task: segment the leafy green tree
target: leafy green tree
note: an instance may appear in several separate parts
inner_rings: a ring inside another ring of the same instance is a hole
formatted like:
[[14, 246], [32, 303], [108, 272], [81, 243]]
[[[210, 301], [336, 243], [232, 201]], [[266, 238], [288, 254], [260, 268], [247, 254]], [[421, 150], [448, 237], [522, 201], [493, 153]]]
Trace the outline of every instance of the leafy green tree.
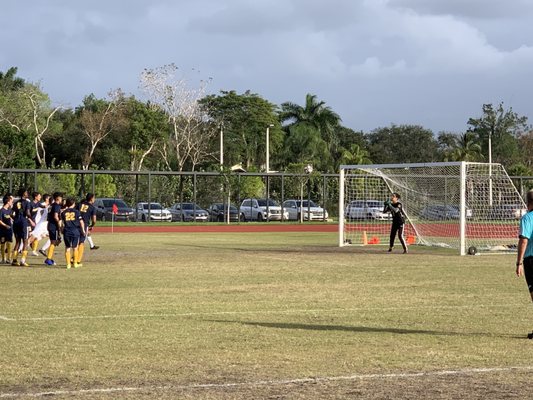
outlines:
[[521, 116], [514, 112], [511, 107], [507, 111], [501, 102], [496, 108], [491, 104], [483, 104], [482, 109], [482, 116], [478, 118], [471, 118], [468, 120], [469, 130], [476, 135], [482, 148], [484, 153], [487, 154], [486, 159], [489, 160], [489, 138], [492, 143], [492, 161], [510, 165], [519, 161], [520, 157], [520, 153], [517, 140], [521, 133], [527, 130], [527, 117]]
[[[129, 127], [129, 135], [122, 135], [130, 139], [122, 146], [129, 149], [130, 162], [129, 169], [132, 171], [138, 171], [142, 170], [146, 162], [150, 160], [150, 156], [155, 155], [157, 149], [161, 144], [165, 137], [168, 137], [170, 130], [166, 115], [158, 108], [153, 106], [149, 103], [144, 103], [139, 101], [133, 97], [127, 99], [126, 108], [126, 116], [130, 122]], [[154, 167], [153, 163], [149, 164]]]
[[[13, 67], [5, 73], [0, 73], [0, 128], [1, 150], [5, 155], [0, 158], [3, 164], [22, 167], [27, 165], [27, 159], [35, 157], [38, 166], [46, 166], [46, 152], [43, 139], [56, 127], [53, 118], [60, 107], [52, 108], [47, 94], [42, 91], [38, 85], [31, 84], [16, 76], [17, 69]], [[31, 141], [32, 145], [28, 146]]]
[[[248, 91], [243, 94], [238, 94], [234, 91], [221, 91], [220, 95], [208, 95], [199, 102], [206, 111], [214, 124], [223, 131], [224, 143], [224, 164], [229, 166], [242, 163], [247, 171], [266, 164], [266, 128], [270, 127], [269, 131], [270, 141], [269, 146], [274, 169], [278, 167], [279, 159], [276, 155], [282, 147], [283, 135], [276, 113], [276, 106], [259, 96]], [[217, 155], [215, 160], [219, 160], [218, 142], [215, 140], [213, 144], [213, 153]]]
[[391, 127], [379, 128], [368, 134], [370, 159], [375, 163], [379, 164], [384, 163], [402, 163], [431, 162], [438, 161], [439, 156], [438, 145], [432, 131], [417, 125], [391, 125]]

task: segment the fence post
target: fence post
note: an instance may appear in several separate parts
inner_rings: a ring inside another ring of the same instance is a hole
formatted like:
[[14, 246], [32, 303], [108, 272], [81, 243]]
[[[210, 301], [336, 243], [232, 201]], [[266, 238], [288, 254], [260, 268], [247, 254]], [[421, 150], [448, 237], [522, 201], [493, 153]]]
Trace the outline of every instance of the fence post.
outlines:
[[285, 211], [283, 206], [285, 198], [284, 189], [284, 173], [282, 173], [281, 178], [281, 211], [282, 215], [281, 220], [283, 223], [283, 219], [284, 211]]
[[[150, 208], [151, 202], [151, 174], [149, 171], [148, 176], [148, 216], [147, 221], [150, 222], [151, 216], [151, 206]], [[136, 206], [137, 208], [137, 205]]]

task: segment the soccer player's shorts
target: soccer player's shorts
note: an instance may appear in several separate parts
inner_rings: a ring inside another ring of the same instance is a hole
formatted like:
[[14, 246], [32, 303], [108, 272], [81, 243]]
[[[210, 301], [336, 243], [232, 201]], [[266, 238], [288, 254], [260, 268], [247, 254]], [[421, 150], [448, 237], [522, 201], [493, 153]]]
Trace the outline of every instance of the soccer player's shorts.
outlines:
[[48, 232], [50, 241], [56, 241], [60, 240], [60, 233], [59, 228], [54, 225], [49, 224], [48, 227]]
[[79, 236], [65, 235], [64, 238], [65, 247], [68, 248], [77, 248], [80, 242], [80, 238]]
[[25, 240], [29, 238], [29, 232], [27, 220], [23, 219], [25, 220], [18, 221], [14, 223], [13, 228], [13, 232], [16, 239], [20, 239]]
[[80, 237], [80, 244], [85, 242], [88, 235], [89, 229], [88, 230], [88, 225], [85, 225], [85, 229], [82, 233]]
[[1, 243], [12, 242], [13, 240], [13, 230], [11, 229], [0, 229], [0, 241]]
[[529, 257], [527, 257], [523, 259], [524, 265], [524, 273], [526, 280], [530, 293], [533, 293], [533, 256]]

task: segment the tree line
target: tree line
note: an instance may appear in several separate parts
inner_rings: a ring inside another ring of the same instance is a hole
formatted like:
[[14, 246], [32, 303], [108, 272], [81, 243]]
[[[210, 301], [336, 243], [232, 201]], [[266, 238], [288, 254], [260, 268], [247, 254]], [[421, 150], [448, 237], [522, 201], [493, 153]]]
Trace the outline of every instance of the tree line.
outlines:
[[307, 94], [301, 104], [287, 102], [277, 105], [252, 92], [221, 91], [217, 94], [207, 94], [209, 80], [193, 81], [180, 75], [180, 71], [174, 64], [143, 70], [139, 84], [146, 98], [141, 100], [116, 88], [103, 99], [89, 93], [75, 109], [55, 105], [41, 87], [18, 76], [16, 66], [0, 73], [0, 168], [60, 168], [122, 170], [214, 171], [220, 169], [220, 137], [223, 137], [224, 169], [238, 164], [248, 171], [264, 171], [266, 164], [266, 131], [269, 130], [270, 170], [293, 172], [302, 172], [302, 165], [312, 164], [315, 171], [335, 173], [341, 164], [369, 164], [452, 161], [489, 161], [489, 139], [492, 147], [492, 161], [504, 164], [510, 175], [533, 175], [533, 131], [527, 120], [502, 104], [483, 104], [479, 115], [466, 120], [464, 132], [434, 132], [419, 125], [393, 125], [364, 132], [344, 126], [340, 116], [315, 95]]

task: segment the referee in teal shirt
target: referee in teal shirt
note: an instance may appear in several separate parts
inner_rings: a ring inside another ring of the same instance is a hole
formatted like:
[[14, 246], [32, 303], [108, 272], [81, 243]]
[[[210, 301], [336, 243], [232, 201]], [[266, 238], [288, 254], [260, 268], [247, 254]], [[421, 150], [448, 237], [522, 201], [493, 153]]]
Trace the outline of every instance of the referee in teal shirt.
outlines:
[[[533, 302], [533, 190], [530, 190], [526, 196], [528, 213], [521, 218], [520, 223], [518, 249], [516, 268], [516, 275], [519, 277], [524, 275], [526, 280], [531, 297]], [[533, 332], [528, 334], [528, 339], [533, 339]]]

